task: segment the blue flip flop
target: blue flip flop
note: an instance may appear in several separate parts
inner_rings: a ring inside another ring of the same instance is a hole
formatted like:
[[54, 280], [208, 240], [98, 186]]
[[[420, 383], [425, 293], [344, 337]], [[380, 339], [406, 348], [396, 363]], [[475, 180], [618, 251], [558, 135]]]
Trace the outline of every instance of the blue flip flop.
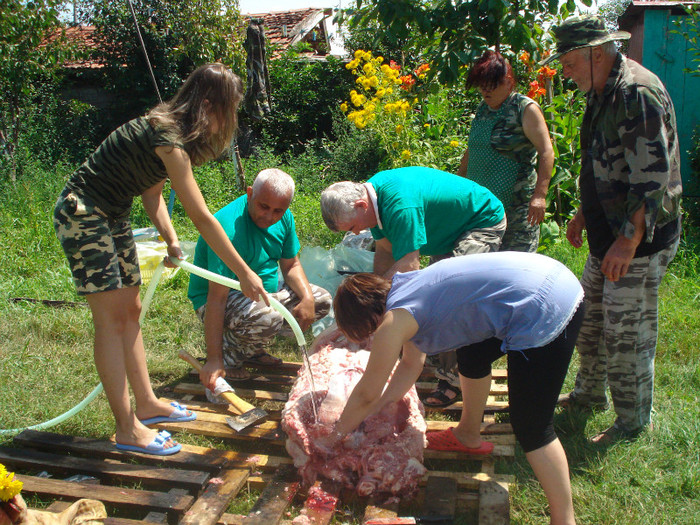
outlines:
[[141, 420], [141, 423], [145, 425], [149, 425], [166, 422], [171, 423], [188, 422], [196, 419], [196, 413], [189, 411], [186, 407], [175, 402], [171, 402], [170, 405], [174, 407], [174, 409], [169, 416], [158, 416]]
[[165, 448], [164, 445], [170, 439], [171, 435], [168, 431], [161, 430], [150, 444], [145, 447], [142, 447], [134, 445], [125, 445], [117, 443], [115, 445], [117, 449], [123, 451], [136, 452], [154, 455], [165, 456], [174, 454], [180, 451], [182, 447], [182, 445], [178, 443], [171, 447]]

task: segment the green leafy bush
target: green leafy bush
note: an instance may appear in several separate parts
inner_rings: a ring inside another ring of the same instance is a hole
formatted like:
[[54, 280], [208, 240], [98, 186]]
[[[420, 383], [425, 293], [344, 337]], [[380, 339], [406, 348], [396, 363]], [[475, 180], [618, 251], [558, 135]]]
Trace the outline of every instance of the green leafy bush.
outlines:
[[328, 57], [326, 61], [311, 61], [302, 59], [295, 52], [288, 52], [279, 58], [271, 61], [269, 66], [271, 89], [271, 113], [259, 121], [253, 121], [248, 118], [244, 119], [245, 123], [253, 129], [253, 133], [263, 139], [263, 143], [277, 154], [285, 153], [298, 154], [304, 151], [310, 142], [320, 145], [323, 138], [333, 138], [333, 110], [346, 92], [351, 81], [341, 61], [333, 57]]

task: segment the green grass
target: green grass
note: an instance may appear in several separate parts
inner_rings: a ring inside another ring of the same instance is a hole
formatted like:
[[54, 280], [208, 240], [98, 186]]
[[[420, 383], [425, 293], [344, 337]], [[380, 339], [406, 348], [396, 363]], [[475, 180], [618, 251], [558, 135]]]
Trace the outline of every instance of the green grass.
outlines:
[[[696, 344], [700, 336], [700, 259], [697, 236], [688, 234], [660, 289], [660, 333], [657, 360], [654, 430], [632, 443], [620, 443], [606, 450], [588, 444], [586, 438], [612, 423], [612, 411], [591, 416], [557, 414], [555, 422], [571, 464], [574, 503], [579, 524], [700, 524], [700, 368]], [[53, 204], [71, 168], [62, 165], [47, 171], [34, 167], [15, 186], [0, 182], [0, 313], [0, 429], [29, 426], [57, 416], [81, 401], [98, 382], [92, 359], [92, 325], [87, 307], [52, 308], [38, 304], [10, 302], [15, 297], [85, 302], [76, 296], [61, 248], [55, 238], [50, 218]], [[195, 355], [204, 354], [202, 329], [186, 297], [187, 275], [183, 271], [160, 286], [143, 325], [149, 368], [154, 386], [161, 394], [188, 373], [188, 365], [173, 357], [179, 347]], [[518, 524], [546, 524], [546, 500], [519, 448], [515, 462], [498, 468], [514, 474], [517, 482], [511, 486], [512, 522]], [[329, 248], [341, 239], [327, 230], [319, 216], [317, 184], [300, 184], [293, 205], [302, 246], [320, 245]], [[106, 438], [113, 433], [113, 419], [102, 394], [82, 412], [51, 430], [61, 433]], [[222, 164], [201, 169], [197, 176], [210, 209], [217, 210], [239, 194], [230, 165]], [[562, 261], [580, 276], [585, 260], [585, 251], [572, 249], [565, 241], [548, 248], [546, 253]], [[198, 236], [178, 203], [173, 219], [180, 238], [195, 241]], [[183, 442], [225, 448], [225, 442], [188, 434], [178, 436]], [[280, 342], [277, 350], [289, 358], [298, 359], [295, 344]], [[297, 177], [314, 178], [313, 165], [288, 169]], [[149, 225], [138, 202], [133, 213], [134, 227]], [[249, 163], [248, 181], [270, 159], [264, 159]], [[237, 502], [234, 509], [247, 510], [256, 497], [252, 495]], [[571, 387], [578, 362], [573, 361], [565, 389]], [[0, 444], [9, 444], [11, 436], [0, 435]], [[472, 523], [466, 515], [459, 522]]]

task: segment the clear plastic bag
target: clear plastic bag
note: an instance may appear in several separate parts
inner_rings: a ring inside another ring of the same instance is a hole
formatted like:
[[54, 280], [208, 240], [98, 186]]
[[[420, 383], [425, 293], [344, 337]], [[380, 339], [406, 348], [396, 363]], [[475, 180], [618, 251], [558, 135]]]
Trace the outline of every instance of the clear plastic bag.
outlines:
[[[373, 268], [374, 253], [366, 250], [354, 248], [340, 244], [328, 250], [320, 247], [307, 247], [301, 251], [299, 258], [305, 273], [310, 282], [325, 289], [333, 296], [345, 275], [362, 272], [371, 272]], [[327, 316], [312, 325], [312, 332], [315, 337], [334, 322], [334, 315], [332, 310]]]
[[[136, 241], [136, 246], [142, 280], [144, 287], [148, 284], [156, 268], [160, 262], [167, 254], [167, 243], [156, 240], [147, 240], [145, 241]], [[188, 256], [189, 259], [193, 259], [196, 243], [186, 241], [180, 241], [181, 248], [184, 255]], [[173, 277], [178, 272], [180, 268], [165, 268], [162, 275], [163, 280]]]

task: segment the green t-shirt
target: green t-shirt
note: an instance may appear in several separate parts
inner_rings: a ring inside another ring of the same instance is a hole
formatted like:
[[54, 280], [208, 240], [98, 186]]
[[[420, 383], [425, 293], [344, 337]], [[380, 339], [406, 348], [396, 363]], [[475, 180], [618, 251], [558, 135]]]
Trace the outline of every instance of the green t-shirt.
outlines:
[[[259, 228], [252, 220], [248, 211], [248, 202], [247, 195], [243, 195], [213, 215], [220, 222], [232, 244], [249, 267], [260, 277], [267, 292], [274, 293], [278, 291], [278, 260], [283, 259], [290, 259], [296, 256], [301, 246], [296, 235], [294, 218], [290, 210], [286, 211], [281, 220], [266, 229]], [[195, 265], [223, 276], [238, 280], [237, 276], [231, 271], [206, 243], [201, 236], [196, 245], [194, 261]], [[190, 278], [188, 296], [195, 310], [207, 303], [209, 281], [193, 274]]]
[[392, 244], [392, 254], [395, 261], [409, 253], [419, 249], [422, 255], [440, 255], [452, 252], [456, 240], [465, 232], [469, 230], [494, 226], [504, 218], [504, 208], [500, 201], [487, 189], [472, 181], [453, 174], [425, 167], [407, 167], [379, 172], [368, 180], [377, 193], [377, 205], [383, 230], [377, 226], [371, 229], [374, 239], [387, 238]]

